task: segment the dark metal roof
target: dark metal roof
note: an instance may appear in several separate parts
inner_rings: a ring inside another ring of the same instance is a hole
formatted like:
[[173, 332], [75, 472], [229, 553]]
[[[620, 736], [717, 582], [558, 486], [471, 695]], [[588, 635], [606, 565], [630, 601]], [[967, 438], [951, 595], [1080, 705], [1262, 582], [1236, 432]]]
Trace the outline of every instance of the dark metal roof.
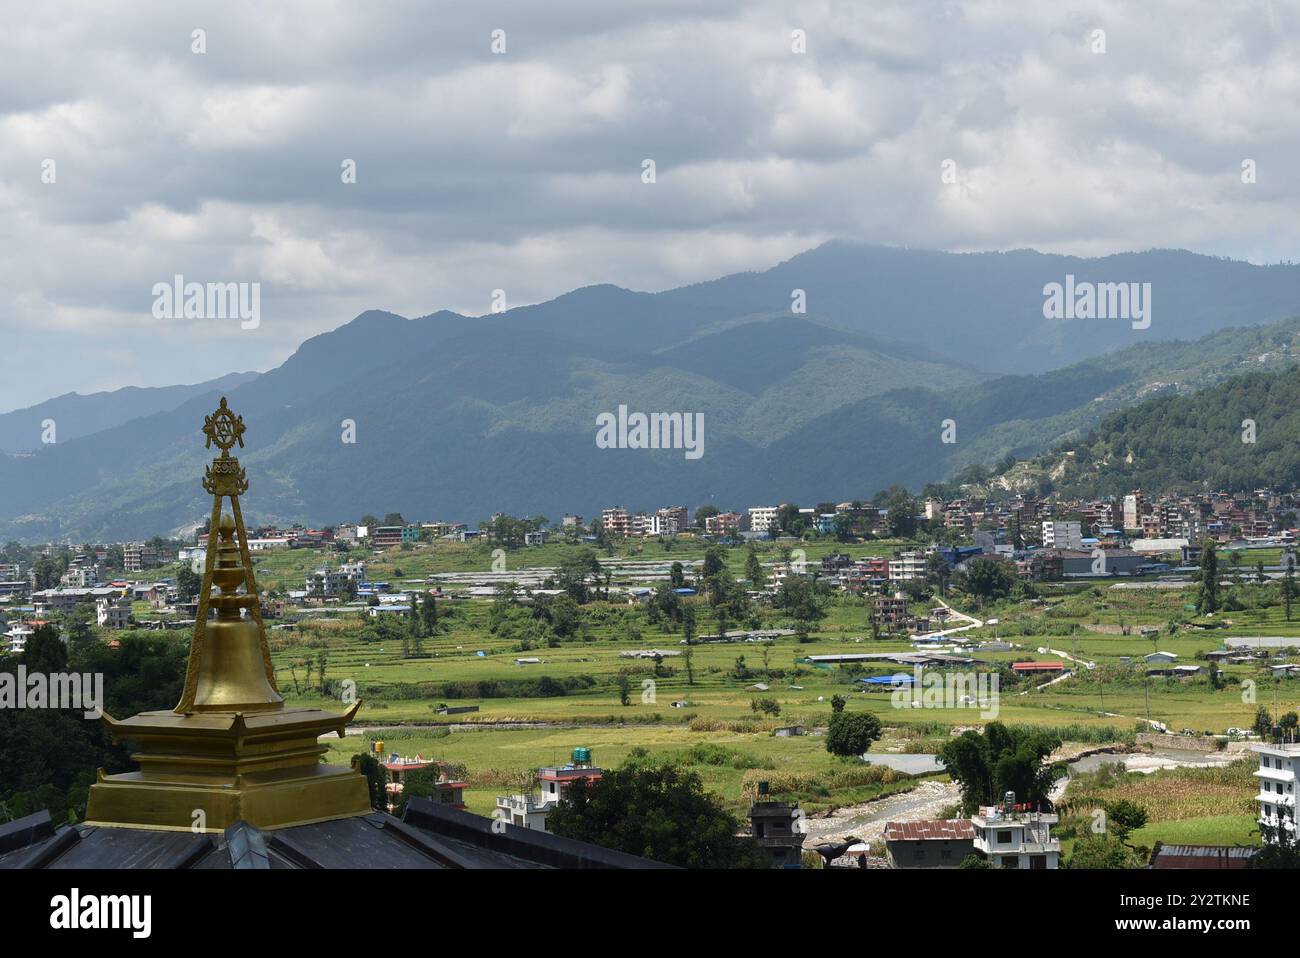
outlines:
[[240, 821], [220, 834], [88, 826], [55, 826], [46, 811], [0, 826], [0, 869], [90, 869], [113, 868], [168, 869], [188, 868], [245, 870], [373, 868], [396, 869], [579, 868], [665, 868], [663, 864], [589, 844], [501, 823], [425, 800], [411, 799], [402, 819], [381, 813], [265, 831]]
[[1239, 846], [1206, 846], [1172, 844], [1161, 847], [1151, 862], [1150, 867], [1157, 870], [1174, 869], [1242, 869], [1250, 867], [1251, 860], [1259, 851], [1259, 847]]

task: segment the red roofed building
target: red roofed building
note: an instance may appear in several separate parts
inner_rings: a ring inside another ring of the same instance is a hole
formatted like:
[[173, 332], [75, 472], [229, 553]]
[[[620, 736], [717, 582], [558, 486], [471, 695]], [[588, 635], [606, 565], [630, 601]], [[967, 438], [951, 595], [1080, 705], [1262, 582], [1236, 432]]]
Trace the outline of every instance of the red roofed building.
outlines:
[[1025, 674], [1059, 672], [1064, 670], [1064, 664], [1058, 661], [1040, 662], [1017, 662], [1012, 664], [1013, 671], [1020, 674]]
[[892, 866], [898, 868], [957, 868], [968, 855], [974, 853], [975, 830], [968, 819], [888, 822], [884, 834], [887, 856]]
[[405, 757], [394, 753], [386, 760], [381, 763], [388, 772], [390, 779], [386, 789], [390, 797], [390, 811], [395, 807], [397, 798], [403, 790], [402, 776], [411, 771], [430, 769], [436, 769], [439, 774], [437, 789], [430, 799], [435, 802], [464, 810], [463, 791], [467, 786], [466, 782], [452, 779], [447, 774], [447, 763], [431, 759], [427, 760], [418, 755], [414, 757]]

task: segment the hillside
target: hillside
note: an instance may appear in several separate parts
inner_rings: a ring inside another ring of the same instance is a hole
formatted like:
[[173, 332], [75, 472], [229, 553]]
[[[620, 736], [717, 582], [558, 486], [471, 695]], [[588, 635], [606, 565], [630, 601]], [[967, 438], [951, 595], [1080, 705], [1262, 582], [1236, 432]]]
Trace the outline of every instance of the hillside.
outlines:
[[1152, 494], [1295, 487], [1300, 486], [1300, 369], [1293, 367], [1269, 372], [1251, 372], [1189, 394], [1171, 393], [1156, 396], [1108, 416], [1079, 440], [1059, 445], [1053, 451], [1001, 470], [985, 487], [1052, 489], [1066, 496], [1120, 495], [1138, 487]]
[[[738, 349], [746, 333], [734, 327], [704, 336], [685, 354], [658, 356], [592, 348], [514, 324], [463, 320], [448, 327], [439, 316], [410, 321], [369, 313], [338, 331], [310, 342], [282, 367], [226, 394], [256, 438], [243, 457], [263, 478], [248, 507], [255, 516], [330, 521], [373, 510], [450, 515], [476, 520], [500, 509], [558, 515], [570, 508], [596, 509], [608, 497], [638, 501], [651, 496], [695, 503], [703, 489], [763, 497], [762, 451], [827, 410], [852, 404], [904, 382], [933, 378], [965, 386], [981, 378], [970, 371], [878, 352], [866, 339], [789, 316], [755, 320], [756, 336], [779, 339], [771, 365], [752, 374], [740, 363], [713, 378], [699, 368], [697, 358]], [[206, 456], [198, 429], [215, 400], [209, 394], [170, 410], [22, 457], [0, 457], [0, 490], [10, 509], [4, 537], [121, 537], [183, 526], [202, 512], [202, 492], [197, 483]], [[706, 455], [692, 462], [679, 450], [603, 450], [595, 448], [595, 415], [622, 405], [641, 410], [704, 411]], [[362, 351], [357, 346], [395, 319], [404, 348]], [[347, 418], [357, 423], [357, 444], [342, 444], [340, 424]]]
[[88, 394], [68, 393], [26, 408], [0, 414], [0, 450], [23, 453], [42, 446], [43, 422], [54, 420], [56, 441], [66, 441], [114, 427], [134, 419], [171, 409], [198, 395], [231, 390], [257, 377], [258, 373], [233, 373], [216, 379], [196, 384], [152, 388], [130, 387]]
[[[600, 285], [498, 315], [468, 317], [445, 311], [414, 319], [374, 310], [306, 342], [278, 368], [223, 390], [249, 425], [251, 442], [243, 457], [259, 480], [247, 503], [251, 518], [327, 523], [392, 510], [475, 522], [497, 511], [557, 517], [567, 510], [591, 516], [603, 506], [728, 505], [861, 498], [897, 481], [916, 489], [970, 467], [1039, 453], [1087, 432], [1108, 414], [1152, 395], [1190, 391], [1252, 368], [1287, 368], [1295, 362], [1300, 320], [1243, 327], [1248, 320], [1271, 319], [1300, 275], [1295, 267], [1262, 268], [1183, 253], [1146, 253], [1086, 261], [1027, 252], [962, 256], [835, 243], [768, 270], [653, 295]], [[198, 429], [217, 396], [210, 390], [154, 405], [132, 418], [94, 419], [84, 406], [60, 413], [58, 443], [25, 455], [0, 455], [0, 537], [9, 538], [121, 539], [180, 529], [205, 511], [198, 480], [207, 457]], [[1180, 282], [1202, 298], [1175, 316], [1175, 294], [1141, 334], [1113, 321], [1043, 321], [1040, 280], [1061, 269], [1104, 276], [1121, 268]], [[624, 405], [631, 411], [703, 413], [706, 454], [688, 460], [682, 450], [599, 449], [594, 442], [596, 416]], [[1033, 283], [1036, 319], [1022, 309], [1023, 326], [1005, 317]], [[808, 290], [808, 315], [789, 313], [790, 288]], [[1187, 341], [1162, 338], [1215, 325], [1227, 327]], [[956, 421], [957, 443], [940, 442], [941, 422]], [[343, 420], [356, 422], [356, 444], [341, 442]], [[1078, 352], [1087, 357], [1060, 369], [1052, 357]], [[1203, 275], [1220, 276], [1230, 287], [1205, 286]], [[1055, 353], [1042, 339], [1064, 331]], [[911, 302], [897, 291], [916, 283]], [[994, 368], [1033, 370], [996, 376]]]

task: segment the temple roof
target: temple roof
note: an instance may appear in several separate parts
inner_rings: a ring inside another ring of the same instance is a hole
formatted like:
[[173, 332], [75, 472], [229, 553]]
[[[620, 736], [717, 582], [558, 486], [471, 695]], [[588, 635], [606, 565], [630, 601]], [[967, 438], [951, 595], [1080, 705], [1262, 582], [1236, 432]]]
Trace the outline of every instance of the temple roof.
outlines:
[[45, 811], [0, 826], [0, 869], [309, 869], [382, 868], [386, 869], [667, 868], [671, 866], [586, 843], [512, 825], [503, 826], [486, 818], [423, 799], [411, 799], [401, 819], [381, 812], [335, 820], [263, 831], [241, 821], [217, 834], [135, 828], [55, 825]]

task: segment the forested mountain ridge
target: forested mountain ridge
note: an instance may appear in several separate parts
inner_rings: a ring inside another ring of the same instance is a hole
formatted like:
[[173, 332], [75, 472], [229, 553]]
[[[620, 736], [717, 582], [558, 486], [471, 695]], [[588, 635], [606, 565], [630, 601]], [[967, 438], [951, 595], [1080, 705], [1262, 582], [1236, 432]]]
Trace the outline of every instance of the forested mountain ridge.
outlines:
[[1151, 494], [1206, 492], [1214, 490], [1240, 491], [1261, 488], [1292, 489], [1300, 487], [1300, 368], [1247, 373], [1189, 394], [1161, 394], [1109, 415], [1083, 437], [1028, 461], [1006, 464], [988, 481], [980, 484], [987, 488], [1035, 489], [1070, 496], [1122, 495], [1138, 487]]

